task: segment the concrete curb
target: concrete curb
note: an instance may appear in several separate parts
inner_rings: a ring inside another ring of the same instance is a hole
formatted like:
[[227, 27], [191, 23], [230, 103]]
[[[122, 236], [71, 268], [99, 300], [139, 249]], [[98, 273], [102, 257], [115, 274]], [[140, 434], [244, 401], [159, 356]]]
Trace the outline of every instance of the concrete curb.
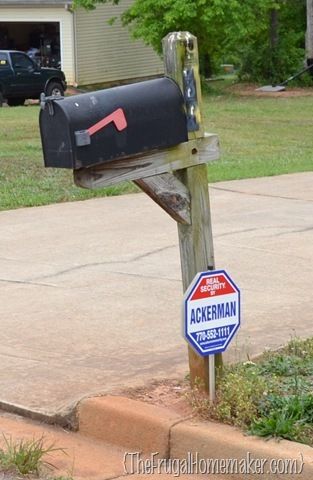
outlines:
[[71, 405], [61, 411], [51, 414], [47, 412], [32, 410], [16, 404], [13, 404], [0, 400], [0, 410], [9, 413], [18, 415], [25, 418], [45, 423], [49, 425], [57, 425], [61, 427], [66, 428], [70, 430], [77, 430], [77, 419], [74, 405]]
[[[243, 479], [247, 477], [261, 475], [263, 479], [272, 479], [278, 477], [292, 479], [311, 480], [313, 476], [313, 447], [285, 440], [265, 440], [258, 437], [244, 435], [241, 431], [231, 426], [210, 422], [188, 421], [172, 427], [170, 446], [171, 458], [199, 460], [197, 465], [201, 466], [202, 459], [213, 459], [215, 467], [211, 464], [215, 474], [227, 474], [227, 478]], [[294, 462], [289, 473], [287, 466], [290, 462]], [[234, 463], [234, 458], [239, 461]]]
[[93, 437], [116, 446], [121, 447], [130, 452], [137, 451], [146, 454], [153, 452], [158, 452], [160, 458], [169, 458], [169, 433], [171, 429], [177, 422], [181, 421], [181, 417], [170, 410], [138, 401], [123, 397], [113, 396], [102, 397], [90, 398], [81, 402], [78, 408], [78, 423], [79, 433], [85, 435]]
[[[313, 480], [313, 450], [310, 446], [288, 441], [264, 440], [258, 437], [246, 436], [236, 428], [227, 425], [184, 418], [167, 408], [156, 406], [127, 398], [115, 396], [90, 398], [81, 402], [78, 407], [77, 416], [80, 433], [123, 448], [129, 453], [140, 452], [146, 455], [159, 453], [153, 456], [154, 460], [158, 458], [165, 459], [180, 460], [182, 466], [187, 463], [192, 470], [189, 474], [206, 473], [222, 475], [227, 475], [227, 479], [243, 479], [262, 475], [262, 479], [284, 478], [289, 479]], [[206, 468], [206, 472], [200, 471]]]

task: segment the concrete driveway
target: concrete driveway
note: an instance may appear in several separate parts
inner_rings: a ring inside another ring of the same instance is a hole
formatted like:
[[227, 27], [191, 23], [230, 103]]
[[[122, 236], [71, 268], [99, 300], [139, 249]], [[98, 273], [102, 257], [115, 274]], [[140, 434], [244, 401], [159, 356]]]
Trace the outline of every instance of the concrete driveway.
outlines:
[[[141, 385], [153, 379], [182, 377], [188, 372], [186, 346], [181, 336], [180, 308], [182, 292], [176, 223], [144, 194], [137, 194], [4, 212], [0, 213], [1, 234], [0, 243], [0, 401], [50, 415], [63, 411], [85, 395], [113, 391], [124, 387]], [[242, 328], [225, 356], [230, 360], [239, 360], [258, 354], [266, 348], [280, 346], [294, 335], [305, 336], [313, 335], [312, 287], [313, 283], [313, 172], [274, 177], [218, 183], [210, 187], [216, 266], [228, 270], [242, 291]]]

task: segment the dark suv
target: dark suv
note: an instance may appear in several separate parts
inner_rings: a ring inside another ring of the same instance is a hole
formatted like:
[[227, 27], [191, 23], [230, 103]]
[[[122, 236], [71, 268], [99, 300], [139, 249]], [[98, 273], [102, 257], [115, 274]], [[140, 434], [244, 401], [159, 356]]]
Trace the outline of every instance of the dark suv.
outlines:
[[11, 50], [0, 50], [0, 108], [5, 99], [10, 106], [24, 105], [25, 99], [39, 99], [41, 93], [44, 92], [46, 96], [57, 95], [63, 96], [66, 89], [66, 82], [64, 73], [61, 70], [53, 68], [43, 68], [38, 66], [28, 55], [23, 52]]

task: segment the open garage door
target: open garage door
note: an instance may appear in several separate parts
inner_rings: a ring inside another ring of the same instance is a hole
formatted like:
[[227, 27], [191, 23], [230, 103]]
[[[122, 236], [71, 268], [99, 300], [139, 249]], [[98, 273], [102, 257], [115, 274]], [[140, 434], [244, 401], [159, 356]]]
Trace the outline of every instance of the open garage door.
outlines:
[[41, 66], [54, 67], [61, 68], [60, 27], [59, 22], [0, 22], [0, 49], [14, 49], [23, 51], [27, 53]]

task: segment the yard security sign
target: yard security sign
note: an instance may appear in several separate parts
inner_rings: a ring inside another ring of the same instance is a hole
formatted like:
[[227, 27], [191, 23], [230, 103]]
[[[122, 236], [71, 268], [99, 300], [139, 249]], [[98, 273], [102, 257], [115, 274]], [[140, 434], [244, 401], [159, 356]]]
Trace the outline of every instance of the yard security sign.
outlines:
[[218, 271], [210, 271], [197, 274], [184, 296], [183, 307], [183, 335], [196, 352], [202, 356], [224, 352], [240, 326], [240, 291], [234, 282], [224, 270]]

